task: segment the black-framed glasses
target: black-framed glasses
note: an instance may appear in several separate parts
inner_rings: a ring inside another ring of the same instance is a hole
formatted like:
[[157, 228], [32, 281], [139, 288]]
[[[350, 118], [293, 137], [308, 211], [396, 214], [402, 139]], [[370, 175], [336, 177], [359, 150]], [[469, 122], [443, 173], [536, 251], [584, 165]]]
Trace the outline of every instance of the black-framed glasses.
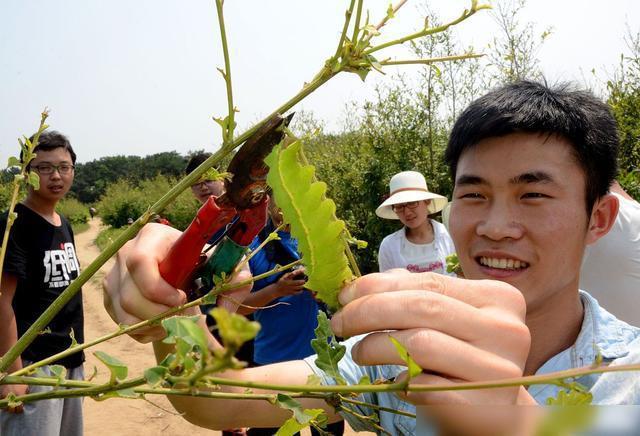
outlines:
[[47, 164], [43, 164], [31, 166], [40, 174], [43, 175], [51, 175], [54, 171], [58, 171], [59, 174], [64, 175], [71, 173], [74, 170], [75, 166], [71, 164], [64, 163], [59, 165]]
[[190, 186], [192, 190], [199, 190], [203, 187], [208, 186], [208, 185], [216, 182], [216, 180], [204, 180], [197, 182]]
[[406, 208], [411, 209], [416, 209], [420, 202], [418, 201], [413, 201], [411, 202], [395, 204], [391, 206], [393, 211], [397, 213], [402, 211]]

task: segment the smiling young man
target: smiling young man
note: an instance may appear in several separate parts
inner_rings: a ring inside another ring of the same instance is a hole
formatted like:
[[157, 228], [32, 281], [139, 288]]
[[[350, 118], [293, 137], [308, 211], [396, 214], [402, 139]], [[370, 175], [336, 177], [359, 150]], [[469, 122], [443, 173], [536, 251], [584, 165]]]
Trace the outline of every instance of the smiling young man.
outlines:
[[[76, 156], [67, 138], [56, 131], [42, 133], [35, 149], [36, 156], [27, 166], [39, 176], [39, 190], [29, 186], [26, 198], [16, 206], [17, 217], [11, 228], [2, 275], [2, 294], [0, 298], [0, 354], [6, 353], [17, 340], [78, 275], [80, 270], [75, 248], [73, 233], [69, 222], [55, 210], [57, 204], [69, 190], [73, 181]], [[0, 411], [0, 432], [3, 436], [31, 434], [36, 435], [81, 435], [83, 428], [81, 398], [59, 399], [34, 402]], [[25, 350], [9, 369], [9, 373], [65, 350], [72, 344], [72, 336], [79, 343], [83, 342], [83, 320], [82, 297], [80, 292], [68, 302], [47, 327]], [[82, 380], [84, 355], [81, 351], [54, 362], [67, 368], [67, 378]], [[53, 389], [48, 387], [17, 385], [0, 385], [1, 396], [40, 392]], [[0, 229], [4, 232], [7, 216], [5, 212], [0, 223]], [[49, 366], [43, 366], [42, 371], [51, 374]]]
[[[456, 121], [446, 154], [455, 183], [449, 226], [466, 279], [397, 270], [362, 277], [344, 287], [339, 297], [343, 307], [331, 320], [334, 333], [347, 339], [348, 351], [340, 363], [341, 375], [355, 385], [365, 374], [372, 380], [403, 380], [405, 368], [388, 335], [394, 336], [424, 370], [411, 382], [433, 386], [510, 378], [590, 365], [600, 358], [607, 365], [640, 360], [640, 330], [617, 320], [577, 287], [584, 248], [608, 232], [616, 216], [618, 200], [607, 192], [616, 171], [617, 131], [608, 107], [588, 93], [564, 87], [553, 89], [537, 83], [519, 82], [498, 89], [473, 102]], [[184, 293], [171, 287], [159, 277], [157, 265], [179, 233], [149, 225], [121, 251], [115, 266], [105, 281], [109, 314], [119, 323], [130, 324], [185, 301]], [[529, 387], [459, 391], [362, 394], [361, 401], [405, 412], [415, 412], [415, 406], [543, 404], [561, 388], [552, 384]], [[212, 428], [241, 425], [278, 426], [290, 414], [267, 403], [181, 397], [170, 399], [189, 421]], [[640, 378], [637, 373], [612, 373], [578, 378], [592, 392], [594, 404], [640, 404]], [[309, 375], [318, 374], [327, 385], [336, 381], [317, 367], [312, 358], [227, 373], [230, 378], [282, 384], [305, 384]], [[432, 421], [464, 434], [481, 429], [477, 421], [466, 422], [463, 415], [447, 413], [447, 407], [430, 409]], [[416, 434], [416, 420], [380, 410], [380, 425], [391, 434]], [[138, 335], [153, 338], [158, 360], [172, 350], [160, 341], [164, 333], [155, 327]], [[332, 408], [320, 400], [302, 400], [305, 408], [323, 407], [331, 420], [341, 419]], [[352, 406], [359, 415], [369, 415], [376, 410], [363, 406]], [[350, 414], [343, 414], [353, 428], [362, 429], [361, 423]], [[494, 435], [505, 429], [497, 426]]]

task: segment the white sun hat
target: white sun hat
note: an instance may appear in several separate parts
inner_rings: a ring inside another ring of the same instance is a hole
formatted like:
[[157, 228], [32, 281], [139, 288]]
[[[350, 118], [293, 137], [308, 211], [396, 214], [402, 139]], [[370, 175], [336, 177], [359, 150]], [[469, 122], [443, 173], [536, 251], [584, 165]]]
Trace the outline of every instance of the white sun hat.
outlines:
[[428, 206], [428, 214], [432, 214], [442, 210], [448, 202], [447, 198], [438, 194], [429, 191], [424, 177], [421, 173], [414, 171], [405, 171], [397, 174], [392, 177], [389, 183], [390, 191], [390, 195], [375, 211], [376, 215], [382, 218], [389, 219], [400, 219], [391, 207], [396, 204], [425, 200], [431, 200]]

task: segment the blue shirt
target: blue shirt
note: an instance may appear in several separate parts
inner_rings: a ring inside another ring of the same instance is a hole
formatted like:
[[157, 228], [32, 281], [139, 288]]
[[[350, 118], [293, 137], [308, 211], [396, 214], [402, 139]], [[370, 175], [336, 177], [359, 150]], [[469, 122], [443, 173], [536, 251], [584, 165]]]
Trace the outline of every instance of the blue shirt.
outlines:
[[[586, 366], [594, 362], [598, 353], [603, 357], [603, 363], [616, 364], [640, 363], [640, 329], [629, 325], [615, 317], [600, 306], [595, 298], [580, 290], [580, 295], [584, 308], [584, 318], [580, 333], [574, 345], [551, 358], [537, 371], [536, 375]], [[614, 372], [602, 374], [594, 374], [582, 377], [576, 380], [588, 387], [593, 396], [592, 405], [640, 405], [640, 372]], [[362, 367], [354, 363], [351, 357], [351, 347], [363, 337], [355, 337], [343, 342], [347, 347], [347, 353], [339, 363], [340, 372], [349, 384], [357, 384], [363, 376], [368, 375], [371, 380], [391, 380], [407, 368], [403, 366], [387, 365]], [[387, 412], [380, 412], [380, 425], [394, 435], [416, 435], [416, 419]], [[412, 413], [416, 412], [415, 406], [399, 399], [395, 394], [375, 393], [361, 394], [359, 400], [372, 404]], [[546, 399], [555, 396], [560, 388], [553, 385], [534, 385], [529, 388], [529, 392], [539, 404], [546, 405]], [[310, 356], [305, 360], [316, 374], [322, 377], [324, 384], [335, 384], [334, 380], [314, 365], [316, 356]], [[350, 414], [342, 415], [355, 431], [370, 430]], [[350, 406], [362, 415], [371, 415], [375, 410], [359, 406]]]
[[[254, 319], [262, 325], [254, 343], [254, 361], [260, 365], [302, 359], [315, 353], [310, 344], [315, 335], [314, 331], [317, 326], [317, 315], [319, 308], [317, 303], [310, 292], [303, 291], [298, 294], [280, 297], [270, 302], [268, 306], [276, 306], [257, 310], [254, 314]], [[301, 257], [297, 252], [297, 240], [291, 237], [290, 233], [279, 231], [280, 241], [272, 241], [268, 244], [280, 244], [290, 259], [274, 259], [270, 260], [265, 249], [258, 251], [255, 256], [250, 259], [249, 264], [252, 275], [258, 275], [270, 271], [278, 265], [284, 265]], [[256, 292], [277, 281], [284, 273], [273, 275], [255, 282], [251, 292]], [[257, 237], [250, 245], [253, 251], [261, 242]]]

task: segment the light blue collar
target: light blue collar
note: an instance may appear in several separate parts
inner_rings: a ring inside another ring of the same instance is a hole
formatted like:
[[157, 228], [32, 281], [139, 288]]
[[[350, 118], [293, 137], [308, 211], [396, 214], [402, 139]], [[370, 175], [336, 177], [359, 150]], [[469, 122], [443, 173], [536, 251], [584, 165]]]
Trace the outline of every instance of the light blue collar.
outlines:
[[[584, 309], [584, 317], [581, 329], [575, 343], [569, 348], [559, 353], [550, 359], [537, 371], [536, 375], [586, 366], [595, 362], [599, 354], [605, 364], [616, 359], [627, 356], [630, 351], [630, 343], [640, 336], [640, 330], [618, 319], [600, 306], [596, 299], [586, 292], [580, 290], [580, 296]], [[555, 396], [560, 388], [553, 385], [537, 385], [529, 387], [529, 393], [542, 405], [548, 397]], [[590, 388], [598, 378], [600, 374], [593, 374], [576, 380]]]

